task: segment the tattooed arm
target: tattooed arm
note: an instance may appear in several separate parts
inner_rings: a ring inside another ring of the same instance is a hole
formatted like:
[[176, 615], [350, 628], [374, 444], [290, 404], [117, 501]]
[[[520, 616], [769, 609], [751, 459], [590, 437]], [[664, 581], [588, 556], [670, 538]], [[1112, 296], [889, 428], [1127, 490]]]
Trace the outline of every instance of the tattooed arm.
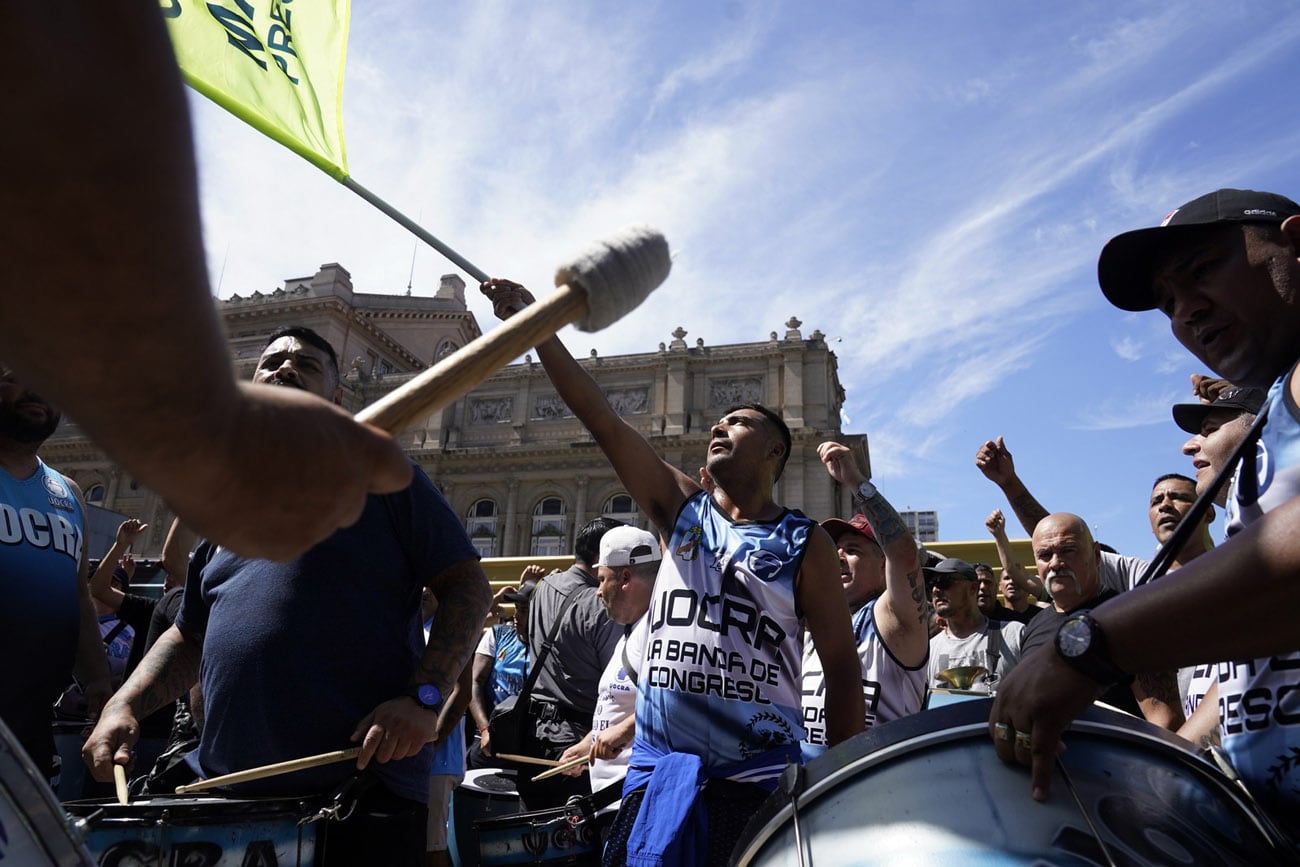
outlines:
[[[476, 559], [469, 559], [451, 565], [427, 582], [427, 586], [437, 599], [438, 606], [425, 651], [408, 682], [411, 686], [431, 684], [437, 687], [445, 701], [451, 701], [454, 688], [469, 664], [482, 632], [483, 624], [492, 602], [492, 592], [487, 578]], [[357, 768], [363, 770], [372, 759], [381, 763], [413, 756], [427, 743], [435, 740], [438, 733], [439, 712], [425, 708], [406, 695], [382, 703], [359, 722], [352, 735], [352, 741], [362, 743]], [[469, 693], [467, 688], [463, 699], [468, 705]]]
[[1037, 523], [1050, 514], [1028, 490], [1017, 474], [1011, 454], [1005, 445], [1003, 438], [999, 436], [996, 441], [986, 441], [977, 452], [976, 465], [984, 476], [999, 486], [1028, 535], [1032, 535]]
[[914, 667], [924, 663], [929, 648], [928, 612], [916, 542], [896, 510], [878, 491], [870, 490], [871, 496], [863, 498], [861, 487], [867, 480], [858, 468], [849, 449], [839, 443], [827, 442], [819, 445], [818, 452], [830, 475], [852, 491], [855, 509], [867, 519], [884, 558], [885, 585], [874, 610], [876, 625], [887, 648], [903, 666]]
[[1176, 733], [1185, 721], [1177, 681], [1177, 673], [1173, 670], [1158, 672], [1141, 673], [1136, 676], [1131, 686], [1133, 694], [1139, 705], [1144, 716], [1148, 722]]
[[131, 676], [105, 706], [95, 727], [83, 748], [82, 755], [96, 779], [102, 782], [112, 781], [112, 764], [129, 765], [133, 748], [139, 737], [138, 721], [182, 695], [198, 678], [202, 644], [187, 637], [173, 624], [158, 640], [141, 661]]

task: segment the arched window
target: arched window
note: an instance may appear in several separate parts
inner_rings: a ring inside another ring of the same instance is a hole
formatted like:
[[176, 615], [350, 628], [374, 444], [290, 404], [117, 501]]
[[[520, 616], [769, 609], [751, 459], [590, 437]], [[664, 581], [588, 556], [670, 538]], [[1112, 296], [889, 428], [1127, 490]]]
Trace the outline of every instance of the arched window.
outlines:
[[106, 495], [106, 490], [104, 484], [94, 484], [85, 491], [85, 499], [88, 504], [97, 505], [102, 505]]
[[617, 494], [610, 497], [606, 502], [602, 511], [604, 516], [632, 526], [641, 526], [639, 510], [634, 500], [628, 494]]
[[539, 502], [533, 511], [533, 523], [530, 555], [535, 556], [563, 556], [567, 551], [565, 522], [565, 509], [563, 501], [557, 497], [548, 497]]
[[482, 558], [496, 556], [498, 547], [497, 534], [497, 505], [492, 499], [480, 499], [472, 504], [467, 514], [466, 529], [472, 544]]

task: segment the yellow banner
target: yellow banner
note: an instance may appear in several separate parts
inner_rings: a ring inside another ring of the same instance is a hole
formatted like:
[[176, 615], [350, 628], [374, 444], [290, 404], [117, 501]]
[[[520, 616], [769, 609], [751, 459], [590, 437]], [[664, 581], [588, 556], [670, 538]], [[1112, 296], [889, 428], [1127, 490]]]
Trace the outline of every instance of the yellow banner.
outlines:
[[348, 176], [342, 125], [342, 87], [350, 13], [349, 0], [159, 0], [183, 75], [193, 88], [275, 140], [282, 143], [340, 181]]

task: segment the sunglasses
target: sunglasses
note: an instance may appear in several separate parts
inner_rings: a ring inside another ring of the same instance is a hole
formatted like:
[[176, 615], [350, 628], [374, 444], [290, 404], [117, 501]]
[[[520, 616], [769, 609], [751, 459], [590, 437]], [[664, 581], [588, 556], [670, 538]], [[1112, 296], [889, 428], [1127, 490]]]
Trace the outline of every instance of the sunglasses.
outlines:
[[959, 582], [973, 583], [970, 579], [964, 576], [956, 574], [941, 574], [933, 579], [932, 584], [940, 589], [945, 590], [949, 589], [954, 583]]

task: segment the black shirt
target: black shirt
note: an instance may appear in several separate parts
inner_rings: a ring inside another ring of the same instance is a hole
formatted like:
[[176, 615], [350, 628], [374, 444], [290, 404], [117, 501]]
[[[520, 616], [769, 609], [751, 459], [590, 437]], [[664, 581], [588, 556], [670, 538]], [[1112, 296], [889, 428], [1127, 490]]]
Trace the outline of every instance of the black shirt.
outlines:
[[[1025, 627], [1021, 639], [1021, 658], [1025, 660], [1036, 647], [1053, 644], [1057, 632], [1066, 619], [1075, 614], [1091, 610], [1119, 594], [1114, 589], [1106, 589], [1090, 600], [1064, 613], [1058, 612], [1054, 607], [1041, 610]], [[1141, 710], [1128, 684], [1116, 684], [1109, 687], [1098, 699], [1102, 702], [1143, 718]]]

